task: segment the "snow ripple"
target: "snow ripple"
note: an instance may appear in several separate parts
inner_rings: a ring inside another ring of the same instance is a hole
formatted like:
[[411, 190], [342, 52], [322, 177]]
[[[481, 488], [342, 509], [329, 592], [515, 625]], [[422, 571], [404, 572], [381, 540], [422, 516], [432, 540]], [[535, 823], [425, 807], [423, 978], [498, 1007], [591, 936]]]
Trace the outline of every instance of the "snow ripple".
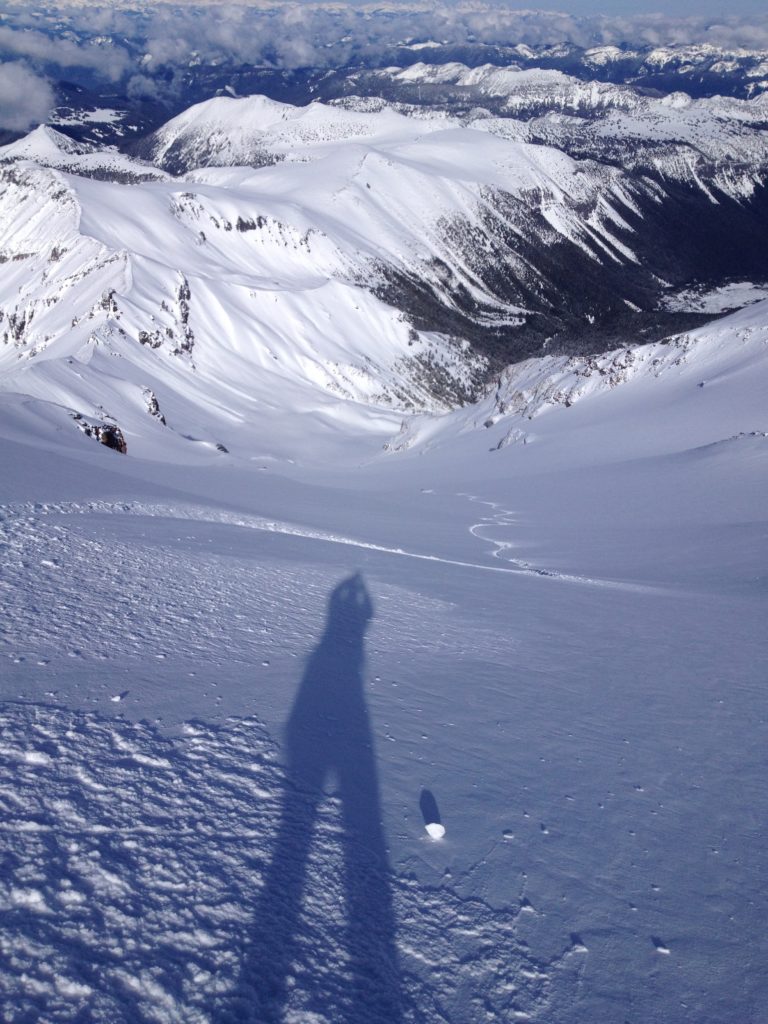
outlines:
[[[71, 670], [85, 660], [107, 663], [117, 658], [167, 661], [170, 652], [183, 652], [190, 664], [255, 666], [273, 657], [295, 656], [298, 636], [305, 639], [312, 608], [321, 608], [330, 583], [327, 571], [304, 564], [277, 564], [263, 557], [262, 549], [244, 544], [241, 530], [265, 530], [325, 541], [329, 536], [253, 516], [217, 512], [203, 507], [178, 507], [120, 502], [60, 503], [0, 505], [0, 552], [3, 562], [0, 591], [5, 614], [0, 620], [0, 654], [16, 663], [29, 662], [45, 667], [72, 658]], [[413, 594], [407, 608], [383, 587], [382, 598], [387, 613], [377, 626], [380, 640], [395, 643], [400, 651], [425, 649], [425, 615], [433, 625], [428, 641], [433, 651], [456, 651], [456, 641], [441, 619], [448, 606]], [[109, 691], [112, 702], [119, 704], [127, 694], [123, 684]], [[474, 632], [479, 648], [491, 639], [478, 627]]]
[[[8, 703], [0, 714], [0, 793], [3, 865], [0, 887], [0, 1014], [8, 1023], [31, 1019], [163, 1022], [263, 1021], [271, 989], [281, 980], [270, 977], [275, 953], [256, 919], [266, 875], [276, 878], [270, 861], [287, 780], [263, 727], [253, 718], [228, 720], [223, 727], [191, 722], [180, 740], [165, 739], [151, 726], [53, 707]], [[350, 869], [367, 874], [355, 884], [389, 886], [396, 924], [397, 965], [386, 992], [375, 968], [365, 995], [366, 1021], [477, 1022], [542, 1019], [559, 971], [573, 977], [572, 948], [549, 962], [538, 961], [515, 935], [520, 907], [499, 910], [445, 888], [430, 888], [374, 864], [363, 848], [350, 857], [339, 800], [329, 797], [320, 805], [301, 906], [301, 938], [292, 953], [281, 1013], [274, 1020], [349, 1021], [350, 990], [359, 976], [359, 961], [376, 949], [376, 920], [346, 921], [345, 900]], [[279, 902], [284, 896], [278, 886], [269, 897]]]

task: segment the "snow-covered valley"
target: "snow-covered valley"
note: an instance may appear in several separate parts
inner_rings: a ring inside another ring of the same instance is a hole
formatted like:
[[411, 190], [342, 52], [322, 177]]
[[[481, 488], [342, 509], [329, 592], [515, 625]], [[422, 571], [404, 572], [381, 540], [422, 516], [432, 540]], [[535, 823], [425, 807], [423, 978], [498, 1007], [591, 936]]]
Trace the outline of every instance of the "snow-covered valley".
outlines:
[[[714, 109], [746, 120], [759, 101], [666, 105], [658, 124], [668, 169], [656, 179], [561, 151], [563, 120], [412, 113], [364, 103], [298, 108], [256, 97], [212, 100], [173, 120], [146, 143], [143, 158], [75, 143], [45, 126], [0, 150], [0, 679], [0, 1016], [9, 1022], [384, 1024], [538, 1021], [542, 1024], [761, 1024], [768, 1016], [766, 917], [766, 602], [768, 598], [768, 308], [764, 279], [701, 277], [660, 278], [649, 261], [648, 226], [686, 192], [686, 209], [748, 220], [764, 181], [764, 131], [758, 117], [693, 166], [676, 159]], [[568, 332], [614, 312], [617, 343], [593, 349]], [[723, 174], [731, 138], [743, 145], [739, 170]], [[533, 322], [522, 360], [501, 358]], [[661, 313], [691, 318], [662, 337]], [[642, 120], [662, 101], [637, 101], [629, 114]], [[442, 78], [454, 85], [467, 70], [453, 64]]]

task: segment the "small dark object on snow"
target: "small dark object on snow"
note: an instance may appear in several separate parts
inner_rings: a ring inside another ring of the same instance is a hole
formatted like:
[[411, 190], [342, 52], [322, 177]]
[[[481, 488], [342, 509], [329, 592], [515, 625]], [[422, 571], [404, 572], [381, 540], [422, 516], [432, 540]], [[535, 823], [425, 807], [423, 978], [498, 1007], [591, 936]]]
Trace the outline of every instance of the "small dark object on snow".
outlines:
[[100, 443], [123, 454], [127, 454], [127, 445], [123, 433], [117, 426], [106, 424], [95, 428], [95, 433]]
[[115, 424], [101, 423], [88, 423], [80, 413], [72, 411], [71, 416], [86, 436], [93, 437], [105, 446], [123, 454], [127, 454], [127, 445], [123, 432]]

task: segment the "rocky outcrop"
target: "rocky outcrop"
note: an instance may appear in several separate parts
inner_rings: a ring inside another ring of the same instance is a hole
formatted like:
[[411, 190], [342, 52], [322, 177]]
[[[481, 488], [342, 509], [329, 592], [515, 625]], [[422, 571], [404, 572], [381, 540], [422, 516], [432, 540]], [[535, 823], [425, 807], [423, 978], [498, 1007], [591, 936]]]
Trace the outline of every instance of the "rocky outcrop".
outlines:
[[114, 423], [89, 422], [79, 413], [73, 413], [73, 418], [81, 431], [87, 436], [95, 439], [105, 446], [122, 454], [127, 454], [127, 444], [122, 430]]

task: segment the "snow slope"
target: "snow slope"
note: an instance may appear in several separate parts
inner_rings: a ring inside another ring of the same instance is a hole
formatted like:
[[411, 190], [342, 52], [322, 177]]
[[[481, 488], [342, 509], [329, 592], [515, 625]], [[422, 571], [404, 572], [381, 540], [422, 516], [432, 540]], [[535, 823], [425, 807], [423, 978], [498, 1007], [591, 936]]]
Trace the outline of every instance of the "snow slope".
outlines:
[[[617, 266], [635, 257], [613, 234], [622, 207], [635, 203], [615, 171], [595, 166], [590, 174], [558, 151], [505, 141], [439, 120], [428, 124], [387, 111], [365, 116], [320, 106], [300, 110], [259, 98], [211, 101], [170, 123], [164, 137], [216, 139], [207, 119], [213, 115], [229, 143], [226, 160], [244, 159], [261, 132], [285, 160], [262, 168], [205, 168], [178, 181], [123, 157], [109, 179], [111, 154], [75, 146], [46, 128], [5, 149], [0, 212], [0, 255], [6, 268], [0, 298], [4, 347], [0, 351], [1, 387], [56, 402], [90, 420], [115, 420], [143, 454], [161, 434], [198, 438], [200, 412], [211, 427], [199, 441], [231, 447], [230, 425], [279, 406], [295, 410], [323, 408], [331, 419], [363, 402], [386, 410], [444, 409], [476, 394], [488, 370], [485, 354], [469, 351], [463, 328], [486, 330], [499, 337], [525, 322], [526, 310], [511, 303], [504, 289], [541, 288], [540, 275], [520, 253], [508, 253], [511, 274], [499, 275], [496, 259], [504, 217], [489, 225], [483, 220], [491, 191], [503, 187], [508, 202], [534, 196], [548, 244], [568, 241], [582, 260], [598, 265], [607, 251]], [[431, 330], [407, 311], [418, 302], [449, 330]], [[236, 126], [249, 129], [244, 143]]]
[[[435, 113], [406, 116], [384, 105], [360, 110], [318, 103], [299, 108], [260, 97], [214, 99], [190, 109], [156, 132], [145, 148], [154, 164], [72, 140], [45, 126], [0, 151], [0, 332], [0, 387], [54, 403], [91, 431], [118, 427], [131, 451], [145, 456], [160, 443], [175, 446], [179, 459], [191, 444], [215, 452], [243, 442], [239, 424], [262, 418], [291, 445], [298, 435], [294, 415], [322, 410], [319, 429], [333, 449], [341, 422], [362, 430], [372, 404], [385, 433], [413, 411], [442, 411], [480, 396], [491, 374], [513, 359], [542, 351], [611, 348], [631, 330], [670, 333], [681, 308], [665, 300], [698, 269], [706, 279], [759, 269], [765, 262], [759, 207], [748, 203], [765, 178], [761, 101], [649, 101], [633, 92], [622, 108], [614, 86], [594, 86], [616, 116], [641, 118], [635, 126], [655, 153], [672, 153], [686, 183], [696, 182], [707, 210], [688, 231], [677, 231], [678, 217], [691, 226], [690, 198], [666, 194], [667, 164], [656, 182], [607, 163], [567, 156], [558, 114], [524, 121], [475, 114], [463, 120]], [[517, 96], [589, 88], [558, 73], [414, 66], [408, 80], [438, 79]], [[612, 144], [635, 146], [625, 122], [606, 130]], [[584, 132], [602, 132], [606, 121], [582, 117]], [[551, 145], [541, 145], [541, 124], [552, 128]], [[697, 231], [712, 220], [715, 244]], [[665, 230], [683, 239], [680, 250], [666, 240]]]
[[[456, 358], [457, 344], [441, 337], [417, 334], [399, 313], [358, 284], [356, 278], [366, 265], [366, 256], [334, 242], [292, 201], [244, 183], [238, 188], [198, 185], [194, 193], [177, 184], [137, 186], [130, 205], [121, 203], [126, 186], [75, 177], [23, 163], [7, 173], [3, 245], [7, 264], [4, 318], [3, 388], [22, 391], [93, 417], [109, 413], [137, 440], [154, 433], [195, 434], [202, 409], [218, 434], [200, 439], [207, 443], [226, 442], [229, 423], [275, 406], [274, 395], [293, 396], [281, 409], [327, 407], [332, 418], [343, 400], [380, 402], [383, 407], [442, 406], [447, 398], [470, 389], [483, 359]], [[157, 394], [169, 428], [146, 418], [147, 393]], [[446, 364], [442, 396], [428, 382], [432, 367]]]
[[[295, 419], [292, 434], [273, 432], [269, 409], [232, 423], [230, 454], [176, 441], [163, 430], [122, 455], [88, 439], [51, 405], [53, 366], [1, 403], [3, 592], [0, 766], [4, 860], [0, 884], [0, 1004], [6, 1020], [195, 1021], [539, 1021], [556, 1024], [617, 1020], [674, 1024], [760, 1023], [768, 1012], [765, 929], [766, 709], [765, 677], [768, 306], [764, 301], [665, 346], [636, 346], [592, 360], [544, 359], [509, 368], [479, 406], [408, 419], [400, 452], [384, 449], [394, 424], [373, 405], [337, 419], [334, 448], [327, 447], [327, 408], [302, 409], [290, 388], [279, 399]], [[125, 358], [94, 345], [94, 373]], [[436, 810], [447, 833], [435, 842], [424, 829]]]
[[[727, 245], [707, 253], [706, 238], [686, 230], [694, 260], [665, 244], [666, 194], [660, 183], [515, 137], [525, 126], [508, 118], [474, 117], [468, 124], [439, 114], [407, 116], [385, 106], [362, 111], [315, 103], [301, 109], [258, 97], [210, 99], [172, 120], [151, 139], [152, 164], [72, 140], [45, 126], [0, 151], [0, 388], [55, 404], [55, 417], [76, 416], [71, 429], [120, 432], [131, 453], [145, 456], [165, 446], [184, 461], [202, 446], [213, 458], [240, 445], [253, 456], [261, 454], [260, 433], [239, 428], [257, 421], [286, 442], [281, 457], [292, 457], [303, 430], [295, 418], [318, 413], [314, 428], [341, 457], [345, 429], [365, 431], [374, 405], [376, 430], [389, 436], [405, 414], [446, 410], [481, 396], [490, 379], [505, 363], [535, 351], [610, 348], [635, 328], [661, 337], [682, 314], [663, 301], [672, 287], [652, 261], [668, 256], [673, 274], [720, 257], [734, 274], [739, 268]], [[707, 191], [708, 217], [740, 235], [729, 244], [765, 261], [757, 209], [749, 238], [739, 226], [752, 220], [747, 201], [727, 207]], [[761, 172], [761, 134], [752, 126], [743, 136], [756, 152], [740, 169], [754, 185]], [[716, 137], [721, 149], [741, 122], [735, 113]], [[160, 164], [194, 168], [174, 178]], [[481, 67], [473, 77], [481, 84], [491, 72]], [[688, 199], [677, 211], [690, 224]]]
[[749, 100], [718, 96], [695, 99], [681, 91], [651, 97], [630, 85], [582, 80], [555, 70], [484, 65], [473, 69], [457, 62], [445, 64], [417, 64], [371, 72], [370, 77], [411, 98], [414, 89], [425, 88], [432, 103], [480, 108], [481, 118], [471, 108], [465, 119], [470, 125], [512, 139], [554, 146], [576, 157], [601, 160], [667, 180], [736, 197], [750, 196], [764, 179], [768, 152], [768, 139], [765, 128], [768, 94], [762, 93]]

